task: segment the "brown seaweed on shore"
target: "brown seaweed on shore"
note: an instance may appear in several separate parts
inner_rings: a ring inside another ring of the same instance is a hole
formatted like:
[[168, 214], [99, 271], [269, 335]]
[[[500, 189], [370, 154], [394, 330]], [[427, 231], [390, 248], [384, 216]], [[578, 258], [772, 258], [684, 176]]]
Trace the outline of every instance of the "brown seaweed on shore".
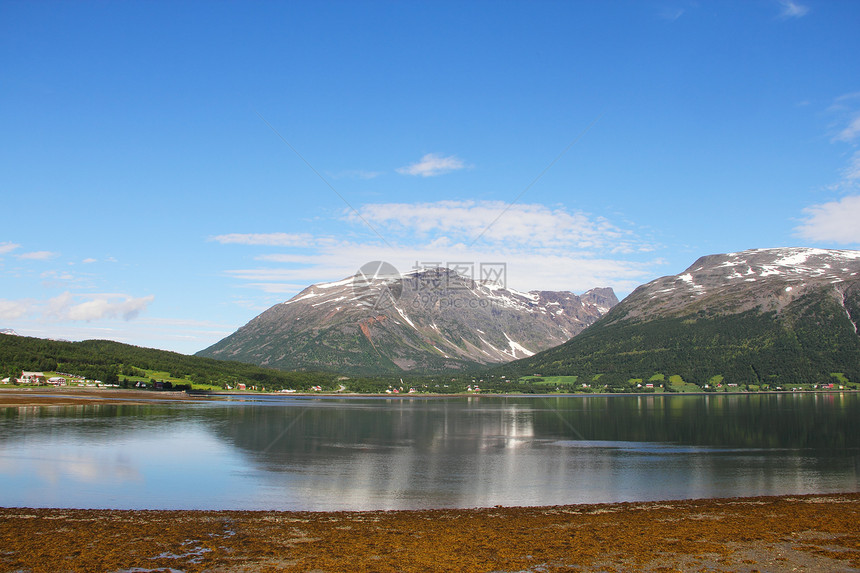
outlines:
[[61, 571], [349, 571], [408, 572], [431, 571], [745, 571], [860, 571], [860, 494], [842, 494], [522, 508], [330, 513], [229, 511], [140, 511], [41, 509], [0, 509], [0, 567], [4, 571], [56, 572]]

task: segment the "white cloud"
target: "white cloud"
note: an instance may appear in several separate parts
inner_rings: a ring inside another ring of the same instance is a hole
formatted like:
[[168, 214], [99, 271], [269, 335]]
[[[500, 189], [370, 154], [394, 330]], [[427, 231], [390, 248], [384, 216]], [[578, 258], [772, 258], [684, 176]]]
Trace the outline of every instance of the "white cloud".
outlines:
[[66, 281], [70, 281], [76, 279], [71, 273], [53, 270], [48, 270], [50, 271], [45, 271], [40, 274], [40, 278], [47, 279], [52, 279]]
[[467, 166], [462, 160], [453, 155], [445, 157], [440, 154], [430, 153], [423, 156], [420, 161], [404, 167], [398, 168], [397, 172], [404, 175], [415, 175], [425, 177], [435, 176], [466, 168]]
[[0, 320], [10, 321], [19, 319], [31, 313], [33, 309], [33, 302], [30, 300], [8, 300], [0, 299]]
[[91, 264], [97, 262], [97, 259], [93, 258], [87, 258], [81, 261], [84, 264]]
[[48, 251], [38, 251], [34, 252], [24, 253], [17, 255], [17, 258], [24, 260], [50, 260], [59, 256], [59, 254], [54, 252]]
[[[473, 262], [477, 278], [480, 263], [504, 262], [508, 269], [508, 284], [519, 290], [537, 289], [583, 291], [596, 286], [612, 286], [620, 295], [628, 292], [652, 276], [655, 267], [663, 263], [653, 258], [645, 261], [642, 254], [654, 249], [649, 242], [630, 229], [621, 228], [603, 217], [537, 204], [509, 205], [500, 201], [441, 201], [417, 204], [393, 203], [363, 205], [357, 213], [344, 211], [343, 219], [356, 227], [364, 225], [363, 218], [380, 231], [388, 243], [321, 236], [309, 241], [311, 252], [286, 249], [282, 252], [251, 255], [260, 266], [224, 270], [224, 274], [239, 281], [243, 287], [267, 293], [267, 302], [273, 295], [292, 295], [313, 283], [349, 278], [365, 263], [375, 260], [388, 261], [402, 272], [432, 264], [447, 266], [464, 262]], [[271, 241], [246, 242], [269, 246]], [[255, 238], [263, 235], [241, 235]]]
[[793, 0], [780, 0], [780, 4], [782, 8], [781, 16], [785, 18], [797, 18], [805, 16], [810, 11], [809, 7], [801, 4]]
[[313, 242], [313, 236], [303, 233], [299, 234], [281, 233], [256, 233], [246, 234], [234, 233], [215, 236], [209, 239], [224, 244], [260, 245], [293, 247], [294, 246], [310, 246]]
[[135, 318], [148, 307], [154, 299], [153, 295], [136, 298], [121, 294], [107, 294], [75, 295], [68, 292], [48, 300], [44, 312], [45, 318], [61, 321], [87, 321], [122, 318], [127, 321]]
[[40, 276], [42, 286], [49, 289], [66, 289], [71, 288], [73, 284], [78, 288], [84, 284], [90, 282], [87, 278], [82, 277], [78, 277], [69, 272], [60, 270], [49, 270], [41, 273]]
[[0, 243], [0, 255], [7, 254], [16, 249], [20, 247], [20, 245], [14, 243], [8, 242]]
[[476, 276], [481, 263], [504, 262], [508, 269], [508, 283], [519, 290], [541, 289], [582, 291], [597, 286], [612, 286], [620, 292], [629, 292], [646, 279], [656, 263], [652, 261], [643, 263], [612, 256], [595, 256], [585, 251], [568, 251], [564, 249], [503, 249], [485, 246], [470, 248], [463, 244], [446, 244], [442, 240], [416, 245], [381, 246], [367, 243], [343, 243], [335, 247], [320, 249], [312, 264], [298, 268], [264, 267], [230, 270], [226, 271], [227, 275], [244, 282], [245, 286], [269, 293], [295, 293], [315, 282], [337, 280], [352, 276], [364, 263], [375, 260], [386, 260], [402, 272], [433, 265], [450, 266], [454, 263], [473, 262]]
[[815, 241], [832, 242], [843, 244], [855, 244], [860, 243], [860, 227], [857, 223], [860, 219], [860, 195], [845, 196], [839, 200], [807, 207], [804, 211], [807, 215], [806, 221], [795, 229], [796, 234], [801, 237]]
[[88, 321], [120, 318], [127, 321], [136, 318], [154, 299], [153, 295], [137, 298], [120, 294], [74, 295], [68, 291], [58, 296], [42, 302], [34, 299], [10, 300], [0, 300], [0, 320], [10, 321], [30, 316], [39, 316], [48, 322], [65, 321]]
[[[584, 249], [603, 249], [625, 252], [639, 251], [644, 242], [631, 232], [620, 229], [604, 218], [592, 216], [582, 212], [570, 212], [563, 208], [551, 208], [538, 204], [518, 204], [510, 205], [500, 201], [439, 201], [441, 202], [412, 204], [402, 203], [373, 204], [362, 206], [359, 210], [361, 217], [380, 229], [383, 235], [403, 235], [443, 239], [451, 243], [503, 243], [510, 247], [570, 247]], [[355, 213], [349, 211], [345, 216], [354, 222], [359, 220]]]

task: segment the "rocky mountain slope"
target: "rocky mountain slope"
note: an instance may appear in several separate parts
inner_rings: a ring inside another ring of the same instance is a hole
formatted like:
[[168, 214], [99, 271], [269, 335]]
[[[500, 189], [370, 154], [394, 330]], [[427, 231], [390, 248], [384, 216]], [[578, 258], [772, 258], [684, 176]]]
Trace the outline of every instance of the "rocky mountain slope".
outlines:
[[565, 344], [508, 366], [511, 372], [578, 375], [622, 386], [632, 379], [675, 374], [702, 386], [711, 382], [774, 387], [805, 383], [860, 382], [860, 251], [829, 250], [805, 248], [760, 249], [702, 257], [681, 274], [659, 278], [638, 288], [587, 332]]
[[[860, 251], [846, 251], [803, 248], [750, 249], [742, 252], [701, 257], [681, 274], [658, 279], [636, 289], [625, 301], [625, 319], [691, 314], [704, 310], [710, 314], [728, 314], [752, 310], [781, 312], [787, 305], [809, 293], [823, 288], [841, 304], [845, 294], [860, 278]], [[620, 310], [614, 315], [613, 320], [622, 319]]]
[[568, 292], [538, 291], [522, 293], [485, 281], [475, 281], [445, 267], [412, 272], [405, 276], [354, 276], [335, 282], [312, 285], [291, 299], [269, 309], [225, 339], [197, 354], [201, 356], [246, 362], [286, 370], [330, 370], [350, 374], [451, 371], [504, 362], [527, 356], [565, 342], [601, 317], [618, 302], [611, 288], [597, 288], [578, 296]]

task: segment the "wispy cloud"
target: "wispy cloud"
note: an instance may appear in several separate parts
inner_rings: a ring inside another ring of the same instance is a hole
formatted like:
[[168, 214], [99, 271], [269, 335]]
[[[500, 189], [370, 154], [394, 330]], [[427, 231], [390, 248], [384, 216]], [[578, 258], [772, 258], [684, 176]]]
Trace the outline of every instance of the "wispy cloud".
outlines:
[[860, 151], [856, 151], [852, 156], [847, 167], [842, 170], [842, 188], [855, 188], [860, 182]]
[[856, 225], [860, 218], [860, 195], [853, 195], [844, 197], [836, 201], [811, 206], [804, 209], [806, 220], [794, 230], [798, 236], [815, 241], [832, 242], [842, 244], [860, 244], [860, 226]]
[[[386, 260], [402, 271], [432, 265], [446, 266], [458, 262], [470, 261], [474, 263], [503, 262], [507, 264], [510, 285], [518, 289], [584, 290], [599, 285], [610, 285], [622, 293], [631, 290], [651, 274], [658, 260], [642, 260], [654, 247], [632, 230], [622, 228], [601, 217], [537, 204], [515, 205], [487, 231], [488, 226], [507, 205], [500, 201], [442, 201], [418, 204], [394, 203], [364, 205], [358, 210], [361, 216], [379, 227], [389, 241], [387, 245], [319, 236], [314, 240], [312, 253], [302, 252], [265, 253], [251, 256], [261, 265], [251, 268], [224, 270], [226, 275], [242, 282], [242, 286], [271, 294], [292, 294], [315, 282], [351, 277], [361, 265], [371, 260]], [[362, 224], [358, 215], [344, 212], [343, 219], [357, 226]], [[486, 230], [479, 242], [473, 245], [471, 240]]]
[[80, 261], [84, 264], [91, 264], [97, 262], [97, 259], [93, 258], [87, 258]]
[[134, 297], [123, 294], [75, 294], [66, 292], [58, 296], [47, 300], [28, 299], [12, 300], [0, 300], [0, 320], [10, 321], [28, 317], [34, 317], [48, 322], [83, 321], [91, 321], [105, 319], [121, 319], [127, 321], [137, 318], [154, 300], [154, 296]]
[[665, 20], [671, 22], [675, 22], [685, 13], [685, 9], [681, 8], [671, 8], [665, 7], [660, 10], [658, 15], [660, 19]]
[[[510, 206], [500, 201], [441, 201], [420, 204], [398, 203], [368, 204], [358, 209], [361, 216], [388, 234], [440, 238], [452, 243], [462, 242], [470, 244], [479, 237], [481, 242], [494, 244], [503, 243], [510, 247], [571, 247], [583, 249], [604, 249], [629, 252], [649, 249], [647, 244], [630, 231], [621, 229], [604, 218], [577, 211], [572, 212], [560, 207], [552, 208], [539, 204], [517, 204]], [[347, 213], [346, 218], [355, 220], [358, 215]]]
[[59, 270], [49, 270], [41, 273], [40, 276], [43, 286], [49, 288], [76, 282], [82, 282], [82, 280], [70, 272]]
[[8, 242], [0, 243], [0, 255], [7, 254], [21, 247], [19, 244]]
[[803, 5], [798, 2], [791, 0], [780, 0], [779, 3], [781, 7], [781, 16], [784, 18], [799, 18], [808, 14], [810, 10], [808, 6]]
[[38, 260], [42, 261], [49, 260], [53, 259], [59, 256], [59, 253], [48, 251], [37, 251], [33, 252], [23, 253], [15, 256], [22, 260]]
[[860, 136], [860, 113], [856, 113], [850, 120], [847, 126], [846, 126], [838, 132], [834, 138], [834, 141], [848, 142], [848, 143], [852, 142]]
[[860, 92], [850, 92], [842, 95], [834, 99], [832, 104], [826, 110], [833, 118], [833, 122], [830, 127], [831, 142], [835, 143], [839, 142], [848, 143], [852, 143], [860, 137]]
[[[833, 104], [826, 110], [837, 118], [830, 127], [831, 143], [846, 143], [856, 150], [856, 144], [860, 136], [860, 91], [843, 95], [835, 99]], [[831, 191], [835, 191], [845, 194], [860, 192], [860, 151], [854, 151], [850, 157], [847, 164], [840, 172], [840, 179], [826, 188]]]
[[256, 245], [290, 247], [298, 247], [309, 246], [313, 243], [314, 239], [312, 235], [303, 233], [300, 234], [280, 233], [250, 233], [246, 234], [236, 233], [214, 236], [210, 240], [225, 244]]
[[34, 305], [33, 301], [28, 299], [22, 300], [10, 300], [0, 299], [0, 320], [7, 321], [17, 320], [31, 314]]
[[402, 272], [429, 266], [449, 266], [455, 263], [506, 263], [508, 285], [521, 290], [539, 289], [584, 291], [595, 286], [612, 286], [620, 292], [628, 292], [640, 284], [655, 269], [656, 261], [638, 262], [616, 257], [593, 256], [587, 252], [545, 251], [541, 252], [519, 251], [501, 251], [497, 249], [470, 249], [462, 245], [423, 244], [410, 247], [381, 247], [377, 245], [355, 243], [341, 245], [338, 249], [321, 250], [313, 265], [297, 268], [262, 267], [226, 271], [227, 275], [243, 281], [245, 286], [269, 293], [293, 294], [314, 282], [336, 280], [351, 277], [366, 261], [385, 260]]
[[440, 154], [430, 153], [423, 156], [420, 161], [414, 163], [396, 170], [400, 174], [426, 177], [437, 176], [457, 170], [464, 169], [468, 167], [462, 160], [453, 155], [445, 157]]
[[149, 306], [154, 299], [154, 295], [136, 298], [126, 295], [114, 294], [77, 295], [67, 292], [49, 300], [43, 314], [48, 318], [60, 321], [88, 321], [120, 318], [127, 321], [135, 318]]
[[330, 174], [333, 179], [348, 179], [369, 180], [374, 179], [385, 174], [381, 171], [355, 170], [348, 170], [346, 171]]

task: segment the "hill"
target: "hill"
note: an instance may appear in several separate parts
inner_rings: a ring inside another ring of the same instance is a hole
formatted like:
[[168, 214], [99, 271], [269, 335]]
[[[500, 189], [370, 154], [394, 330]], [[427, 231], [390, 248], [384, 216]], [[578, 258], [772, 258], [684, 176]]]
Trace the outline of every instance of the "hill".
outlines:
[[161, 373], [161, 377], [179, 384], [194, 384], [235, 387], [240, 383], [265, 387], [272, 390], [287, 389], [305, 390], [318, 385], [331, 389], [337, 387], [335, 374], [316, 372], [283, 372], [242, 363], [208, 359], [161, 350], [145, 348], [104, 340], [90, 340], [79, 342], [66, 342], [19, 336], [2, 336], [0, 341], [0, 377], [19, 376], [22, 370], [62, 372], [110, 383], [118, 383], [125, 379], [147, 378], [153, 372]]

